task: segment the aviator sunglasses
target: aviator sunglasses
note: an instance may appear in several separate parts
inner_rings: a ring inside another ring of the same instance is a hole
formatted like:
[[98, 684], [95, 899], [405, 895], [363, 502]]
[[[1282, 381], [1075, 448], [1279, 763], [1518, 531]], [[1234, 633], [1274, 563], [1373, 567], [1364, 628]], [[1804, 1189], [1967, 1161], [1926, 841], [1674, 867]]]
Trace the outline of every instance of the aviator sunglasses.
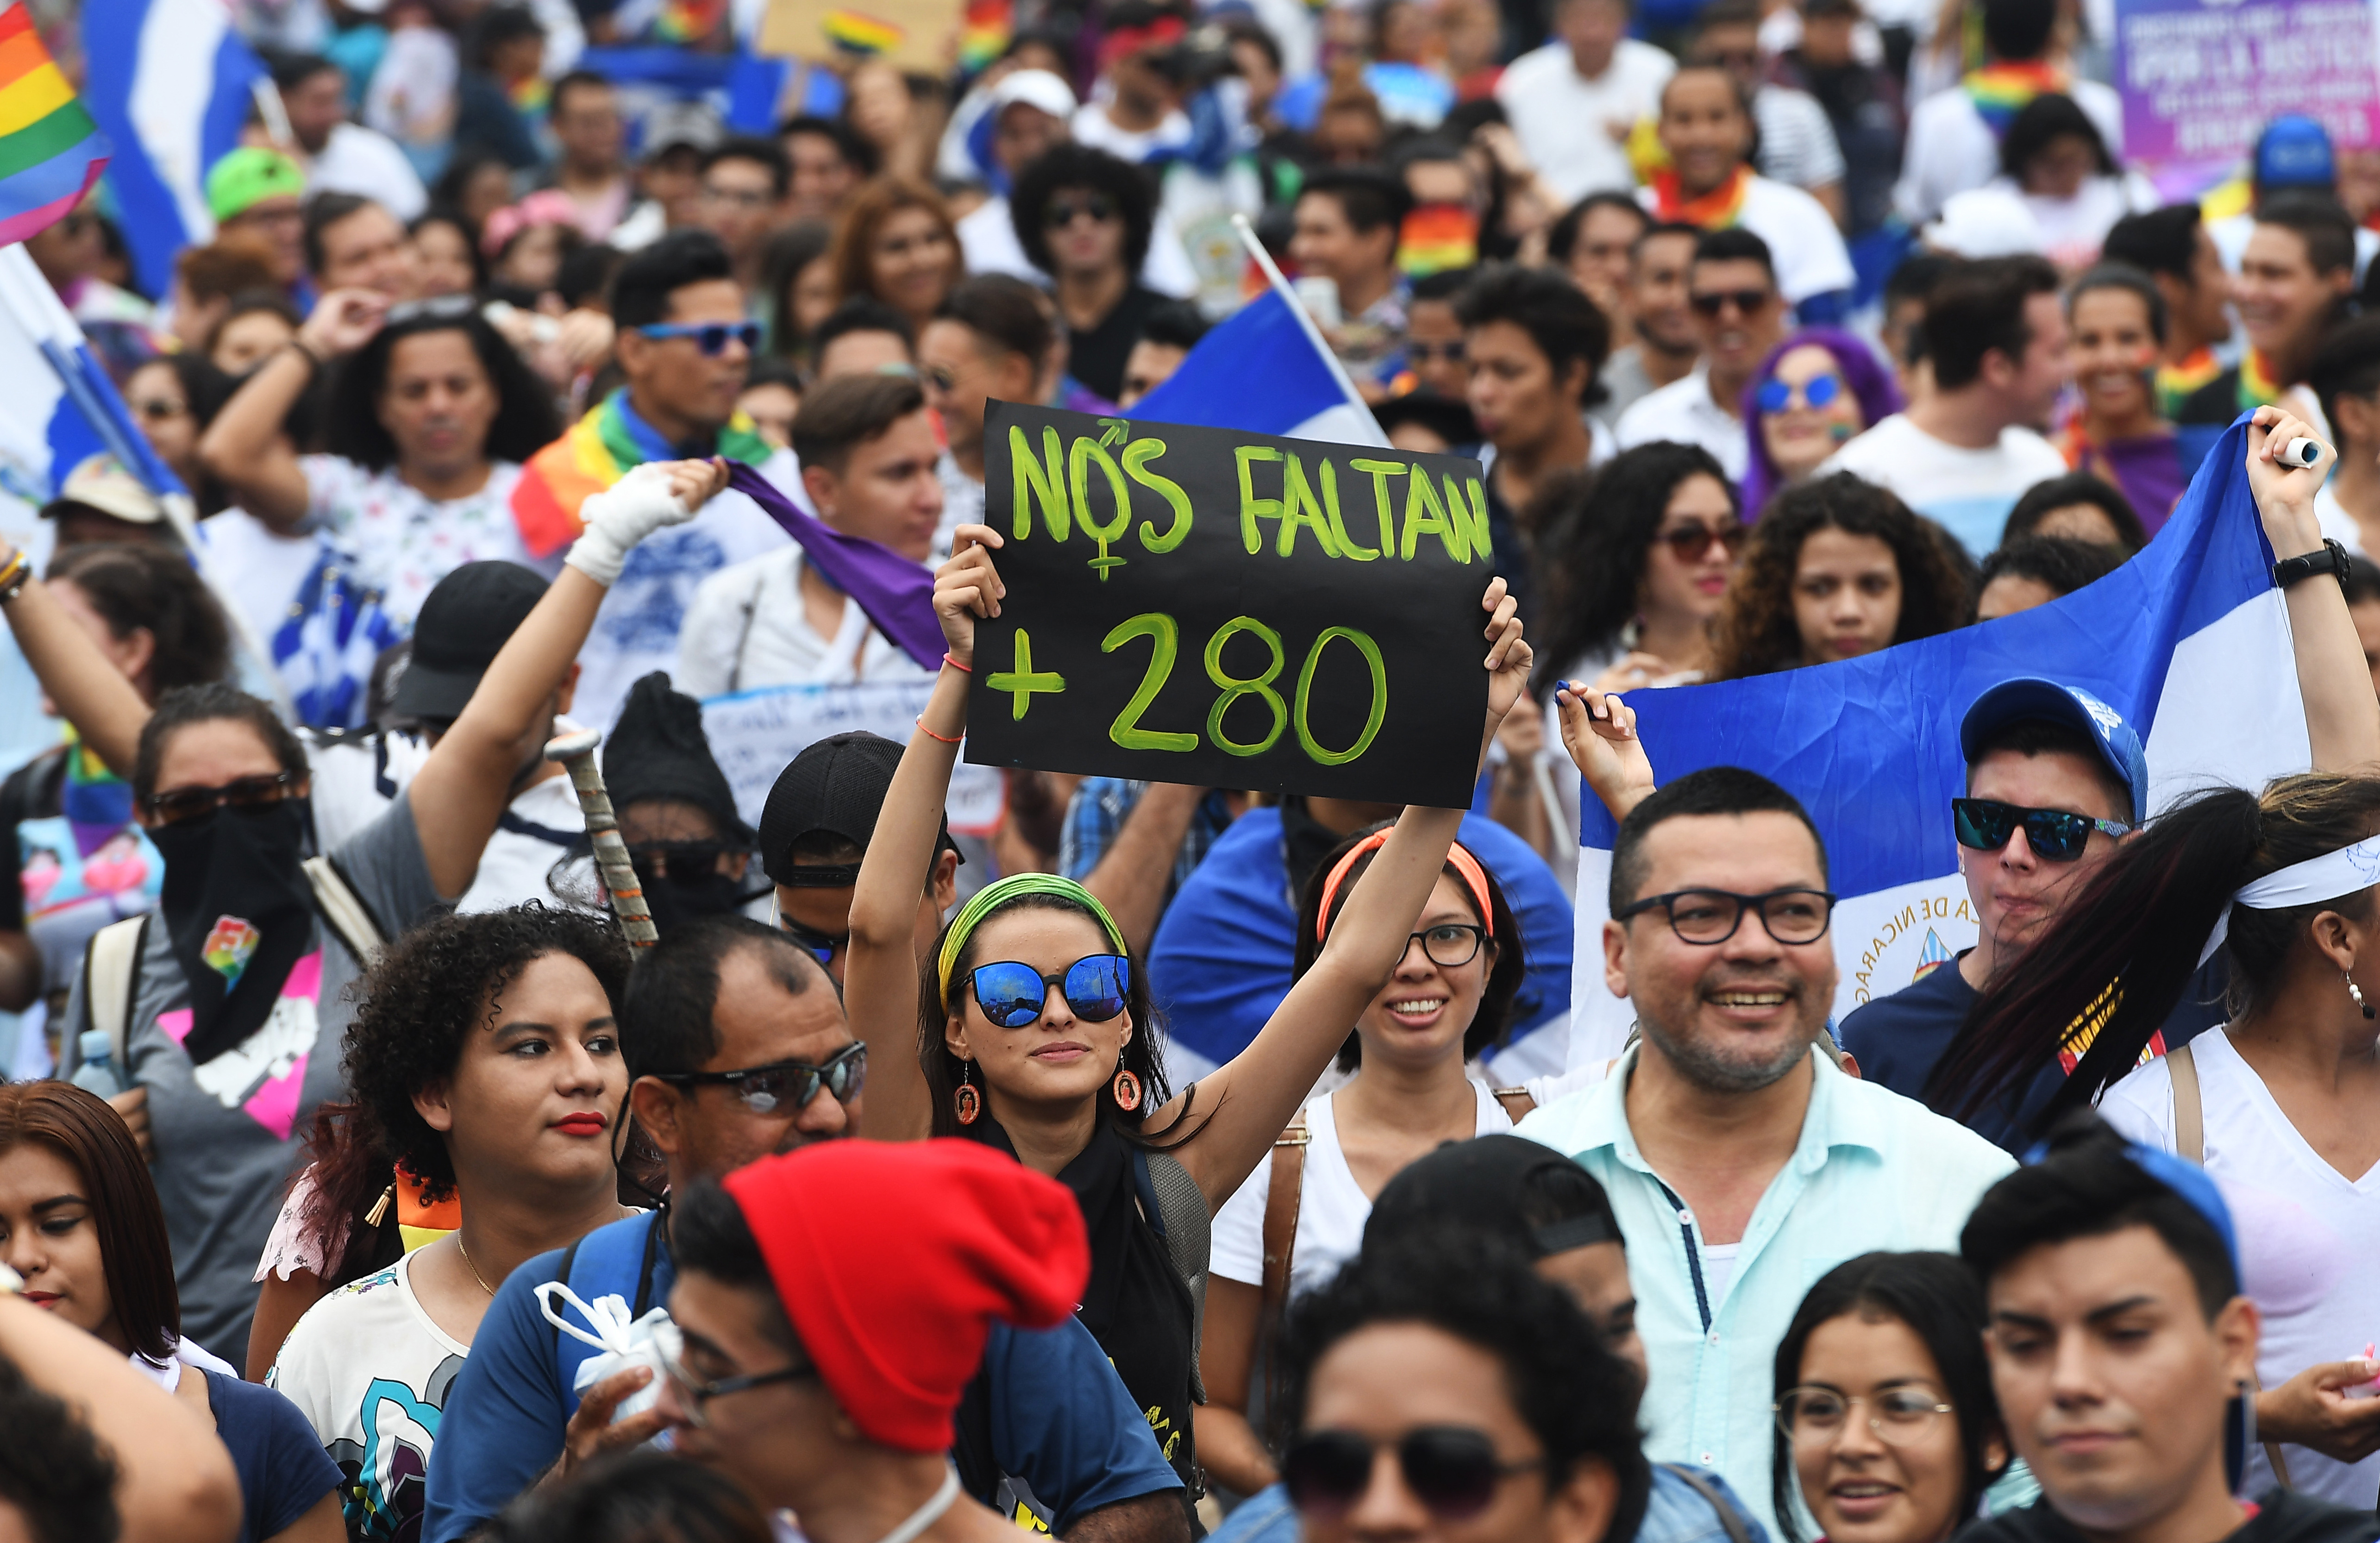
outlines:
[[1044, 975], [1030, 965], [1013, 961], [981, 965], [971, 973], [972, 990], [978, 1004], [990, 1022], [1002, 1028], [1019, 1028], [1041, 1017], [1050, 987], [1059, 986], [1071, 1011], [1083, 1021], [1098, 1023], [1112, 1020], [1125, 1010], [1131, 978], [1130, 959], [1117, 954], [1091, 954], [1078, 960], [1060, 975]]
[[2055, 809], [2020, 807], [1993, 800], [1961, 797], [1951, 800], [1956, 837], [1961, 845], [1982, 851], [1998, 851], [2007, 845], [2015, 829], [2022, 824], [2033, 852], [2041, 858], [2060, 862], [2075, 861], [2084, 851], [2089, 834], [2095, 830], [2116, 838], [2128, 834], [2131, 826]]
[[1302, 1437], [1285, 1452], [1280, 1471], [1293, 1503], [1305, 1514], [1336, 1517], [1350, 1510], [1369, 1488], [1378, 1446], [1390, 1445], [1402, 1470], [1406, 1488], [1437, 1517], [1452, 1522], [1476, 1516], [1489, 1506], [1503, 1477], [1544, 1467], [1543, 1457], [1507, 1464], [1499, 1458], [1489, 1435], [1473, 1428], [1431, 1425], [1409, 1431], [1391, 1445], [1344, 1429], [1315, 1431]]

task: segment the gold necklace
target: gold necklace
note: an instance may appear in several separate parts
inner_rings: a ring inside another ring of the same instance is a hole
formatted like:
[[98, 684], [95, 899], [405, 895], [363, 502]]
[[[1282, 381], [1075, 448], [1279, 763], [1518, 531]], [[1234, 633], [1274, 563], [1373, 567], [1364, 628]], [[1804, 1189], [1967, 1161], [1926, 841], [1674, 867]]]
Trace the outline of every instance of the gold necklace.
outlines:
[[454, 1234], [459, 1255], [476, 1281], [492, 1298], [496, 1294], [495, 1289], [487, 1282], [471, 1260], [458, 1231]]

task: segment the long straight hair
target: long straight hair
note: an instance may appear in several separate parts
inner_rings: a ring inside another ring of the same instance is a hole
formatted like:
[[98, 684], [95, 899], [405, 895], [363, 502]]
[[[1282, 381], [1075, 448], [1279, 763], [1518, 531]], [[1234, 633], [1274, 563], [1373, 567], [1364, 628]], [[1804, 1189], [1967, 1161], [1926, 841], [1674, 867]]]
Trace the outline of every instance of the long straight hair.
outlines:
[[2236, 1020], [2267, 1000], [2291, 951], [2304, 941], [2312, 918], [2325, 910], [2363, 921], [2374, 915], [2372, 890], [2286, 909], [2258, 910], [2230, 905], [2232, 893], [2253, 880], [2361, 841], [2380, 829], [2380, 778], [2312, 772], [2276, 780], [2259, 796], [2236, 788], [2212, 789], [2186, 798], [2120, 846], [2071, 900], [2063, 920], [2026, 951], [2022, 967], [1999, 971], [1986, 986], [1926, 1083], [1925, 1099], [1937, 1112], [1964, 1120], [1995, 1106], [2012, 1105], [2061, 1049], [2097, 1027], [2072, 1072], [2028, 1132], [2037, 1136], [2133, 1069], [2151, 1039], [2180, 1002], [2208, 936], [2228, 908], [2229, 1012]]
[[79, 1172], [100, 1242], [103, 1276], [116, 1324], [133, 1351], [159, 1366], [171, 1359], [179, 1336], [180, 1312], [170, 1243], [157, 1192], [123, 1118], [105, 1100], [68, 1082], [47, 1080], [0, 1086], [0, 1160], [23, 1145], [47, 1146]]

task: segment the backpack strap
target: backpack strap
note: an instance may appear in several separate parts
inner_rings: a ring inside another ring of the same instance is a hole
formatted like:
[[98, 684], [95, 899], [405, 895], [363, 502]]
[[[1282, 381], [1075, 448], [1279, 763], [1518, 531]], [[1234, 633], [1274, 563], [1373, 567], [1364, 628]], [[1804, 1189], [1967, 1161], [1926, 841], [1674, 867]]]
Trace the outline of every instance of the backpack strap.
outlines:
[[1207, 1403], [1198, 1360], [1210, 1254], [1212, 1217], [1203, 1193], [1184, 1166], [1169, 1151], [1145, 1150], [1139, 1154], [1148, 1183], [1154, 1198], [1158, 1222], [1175, 1270], [1188, 1290], [1194, 1306], [1191, 1376], [1194, 1403]]
[[[2203, 1092], [2192, 1045], [2184, 1044], [2168, 1051], [2165, 1057], [2172, 1091], [2176, 1147], [2178, 1154], [2203, 1167], [2204, 1162], [2204, 1134]], [[2288, 1464], [2277, 1442], [2266, 1441], [2262, 1444], [2277, 1482], [2285, 1488], [2292, 1488]], [[2252, 1391], [2261, 1391], [2261, 1382], [2252, 1369], [2249, 1379]]]
[[[618, 1295], [634, 1309], [640, 1297], [641, 1279], [654, 1229], [662, 1225], [658, 1211], [595, 1229], [571, 1245], [560, 1265], [557, 1277], [583, 1300], [591, 1304], [603, 1295]], [[576, 1411], [579, 1396], [574, 1383], [580, 1365], [600, 1353], [555, 1330], [557, 1385], [565, 1403], [565, 1415]]]
[[137, 995], [136, 989], [152, 912], [109, 924], [91, 939], [84, 957], [84, 998], [90, 1024], [107, 1032], [117, 1076], [129, 1087], [128, 1044], [133, 1027], [131, 1020]]
[[1743, 1519], [1721, 1493], [1699, 1472], [1684, 1464], [1662, 1463], [1658, 1467], [1682, 1481], [1712, 1507], [1730, 1543], [1750, 1543], [1749, 1532]]
[[1527, 1087], [1516, 1086], [1491, 1089], [1491, 1095], [1511, 1121], [1516, 1125], [1537, 1106]]
[[312, 890], [319, 914], [360, 966], [368, 966], [385, 941], [386, 933], [331, 857], [317, 857], [306, 859], [303, 867]]
[[1274, 1143], [1262, 1226], [1260, 1350], [1266, 1364], [1265, 1380], [1269, 1418], [1282, 1407], [1276, 1352], [1288, 1301], [1295, 1240], [1301, 1207], [1304, 1161], [1311, 1137], [1305, 1112], [1302, 1107]]

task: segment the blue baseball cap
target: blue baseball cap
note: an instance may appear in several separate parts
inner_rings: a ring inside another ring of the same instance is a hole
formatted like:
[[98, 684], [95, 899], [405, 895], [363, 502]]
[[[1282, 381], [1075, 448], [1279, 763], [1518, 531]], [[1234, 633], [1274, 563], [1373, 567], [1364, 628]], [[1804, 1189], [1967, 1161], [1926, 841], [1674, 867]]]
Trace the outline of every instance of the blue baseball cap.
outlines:
[[2337, 168], [2331, 140], [2319, 122], [2302, 115], [2287, 115], [2275, 118], [2258, 138], [2253, 157], [2253, 182], [2259, 189], [2336, 187]]
[[2147, 816], [2148, 774], [2143, 741], [2119, 712], [2088, 691], [2040, 677], [2019, 677], [1999, 683], [1980, 695], [1963, 716], [1959, 733], [1962, 756], [1971, 767], [1980, 757], [1986, 743], [2009, 725], [2032, 720], [2069, 726], [2088, 738], [2131, 795], [2131, 822], [2140, 824]]

